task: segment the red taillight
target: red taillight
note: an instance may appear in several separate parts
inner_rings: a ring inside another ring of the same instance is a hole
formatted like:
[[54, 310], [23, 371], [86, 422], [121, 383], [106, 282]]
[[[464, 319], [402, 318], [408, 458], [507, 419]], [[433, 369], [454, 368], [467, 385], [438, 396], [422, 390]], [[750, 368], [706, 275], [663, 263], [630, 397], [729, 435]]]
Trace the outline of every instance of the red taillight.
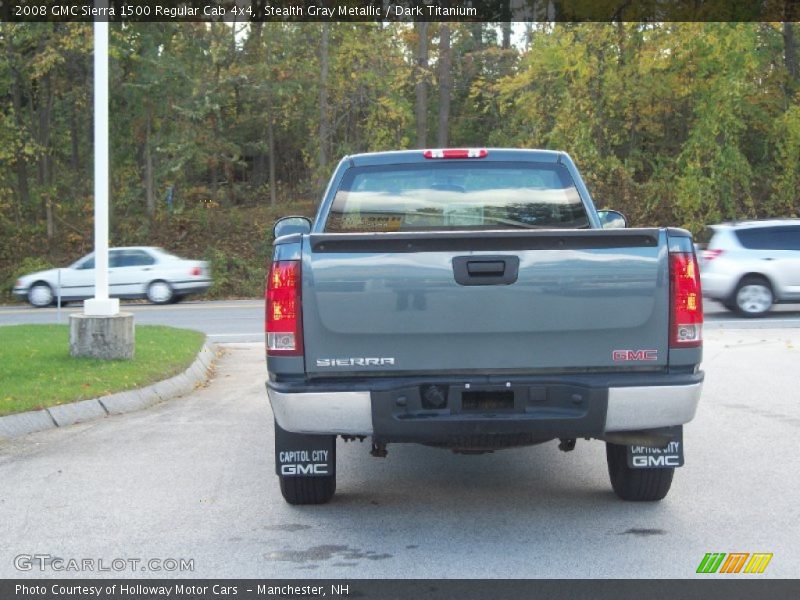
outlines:
[[269, 355], [291, 356], [302, 355], [301, 271], [300, 261], [291, 260], [273, 262], [270, 268], [267, 284], [265, 308], [266, 312], [265, 325], [267, 344], [267, 351]]
[[702, 333], [703, 315], [701, 287], [697, 262], [693, 253], [689, 252], [669, 253], [670, 281], [670, 348], [696, 347], [702, 344]]
[[190, 269], [190, 276], [199, 276], [203, 273], [200, 267], [194, 267]]
[[723, 254], [723, 249], [707, 249], [702, 252], [702, 255], [704, 262], [709, 262]]
[[449, 159], [482, 158], [488, 156], [488, 150], [484, 148], [470, 148], [468, 149], [428, 149], [423, 151], [423, 156], [428, 159], [444, 158]]

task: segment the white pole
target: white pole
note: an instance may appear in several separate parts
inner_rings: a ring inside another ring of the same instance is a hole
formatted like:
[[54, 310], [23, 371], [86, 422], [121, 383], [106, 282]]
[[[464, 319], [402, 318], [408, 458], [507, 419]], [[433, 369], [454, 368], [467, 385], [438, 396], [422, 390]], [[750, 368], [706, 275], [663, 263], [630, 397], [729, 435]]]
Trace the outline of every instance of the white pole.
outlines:
[[108, 299], [108, 163], [109, 156], [108, 139], [108, 22], [95, 21], [94, 26], [94, 38], [95, 42], [94, 55], [94, 118], [95, 122], [94, 137], [95, 158], [94, 162], [95, 236], [95, 298], [99, 300]]
[[58, 270], [57, 283], [58, 288], [57, 297], [57, 323], [61, 324], [61, 303], [62, 305], [61, 298], [61, 271], [60, 267]]
[[[88, 315], [101, 316], [111, 316], [119, 313], [119, 300], [109, 299], [108, 276], [108, 226], [109, 180], [108, 107], [109, 103], [108, 86], [108, 50], [109, 24], [100, 17], [94, 23], [94, 191], [95, 297], [84, 302], [84, 313]], [[97, 9], [107, 7], [107, 0], [96, 0], [95, 5]]]

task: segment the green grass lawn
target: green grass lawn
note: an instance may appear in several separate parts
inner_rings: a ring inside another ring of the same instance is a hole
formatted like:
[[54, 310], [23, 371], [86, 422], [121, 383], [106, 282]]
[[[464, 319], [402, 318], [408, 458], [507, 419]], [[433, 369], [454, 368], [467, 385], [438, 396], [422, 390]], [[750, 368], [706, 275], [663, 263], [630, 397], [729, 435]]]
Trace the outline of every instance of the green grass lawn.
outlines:
[[106, 361], [88, 358], [75, 358], [69, 355], [69, 331], [67, 325], [15, 325], [0, 327], [0, 416], [101, 396], [111, 393], [144, 386], [180, 373], [192, 363], [203, 343], [204, 335], [199, 332], [162, 326], [136, 326], [135, 358], [129, 361], [123, 360]]

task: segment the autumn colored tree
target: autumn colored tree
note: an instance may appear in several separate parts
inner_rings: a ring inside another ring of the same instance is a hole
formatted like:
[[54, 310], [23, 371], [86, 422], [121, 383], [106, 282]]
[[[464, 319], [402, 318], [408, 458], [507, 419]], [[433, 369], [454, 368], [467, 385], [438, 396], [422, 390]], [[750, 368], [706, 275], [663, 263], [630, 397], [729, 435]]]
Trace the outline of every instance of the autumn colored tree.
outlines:
[[[204, 252], [213, 235], [232, 236], [256, 208], [269, 215], [311, 210], [336, 162], [347, 153], [412, 148], [434, 144], [566, 149], [578, 163], [598, 204], [623, 210], [634, 225], [682, 225], [701, 235], [707, 224], [724, 219], [800, 215], [800, 86], [796, 23], [533, 23], [510, 26], [504, 19], [497, 23], [132, 23], [111, 25], [112, 241], [143, 244], [159, 235]], [[92, 26], [78, 23], [0, 23], [0, 282], [6, 284], [20, 256], [71, 257], [91, 246]], [[256, 257], [249, 241], [232, 242], [227, 264], [243, 269], [239, 256]], [[257, 236], [259, 258], [266, 254], [267, 236]], [[497, 0], [498, 14], [507, 14], [508, 1]]]

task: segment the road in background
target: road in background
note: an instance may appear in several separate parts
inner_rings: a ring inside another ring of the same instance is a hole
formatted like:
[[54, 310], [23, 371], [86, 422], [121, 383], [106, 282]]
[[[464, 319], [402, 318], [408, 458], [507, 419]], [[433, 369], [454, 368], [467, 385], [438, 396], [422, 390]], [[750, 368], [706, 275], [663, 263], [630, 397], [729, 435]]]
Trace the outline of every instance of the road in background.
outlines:
[[137, 412], [0, 442], [0, 578], [66, 576], [52, 570], [16, 571], [13, 560], [19, 554], [44, 554], [67, 559], [164, 558], [194, 559], [192, 573], [110, 572], [66, 573], [86, 577], [192, 576], [199, 578], [418, 578], [635, 577], [692, 578], [706, 552], [774, 553], [764, 574], [730, 576], [795, 578], [800, 571], [800, 516], [797, 439], [800, 432], [797, 367], [800, 362], [800, 332], [790, 329], [710, 330], [705, 347], [706, 384], [696, 419], [685, 428], [686, 466], [677, 470], [671, 493], [659, 503], [630, 503], [615, 498], [608, 481], [603, 443], [579, 440], [574, 452], [560, 453], [556, 442], [470, 457], [423, 446], [390, 444], [387, 458], [371, 458], [368, 443], [338, 443], [337, 494], [328, 506], [291, 507], [282, 501], [275, 473], [272, 417], [264, 388], [265, 373], [262, 344], [227, 345], [210, 384], [185, 397]]
[[[135, 314], [135, 324], [164, 325], [202, 331], [214, 342], [255, 342], [264, 340], [264, 300], [227, 300], [225, 301], [184, 301], [178, 304], [162, 305], [154, 305], [141, 303], [121, 303], [121, 310]], [[0, 307], [0, 325], [54, 323], [58, 323], [58, 310], [54, 308], [37, 309], [24, 305]], [[82, 306], [79, 302], [61, 308], [61, 323], [68, 323], [70, 313], [82, 312]]]
[[[264, 300], [229, 300], [225, 301], [185, 301], [178, 304], [159, 306], [140, 303], [123, 303], [122, 310], [134, 313], [136, 324], [166, 325], [197, 330], [206, 333], [212, 342], [261, 342], [264, 336]], [[740, 318], [713, 301], [705, 300], [707, 329], [722, 328], [775, 328], [800, 327], [800, 312], [797, 305], [778, 305], [767, 316], [757, 319]], [[25, 305], [0, 306], [0, 325], [31, 323], [58, 323], [57, 308], [35, 309]], [[61, 323], [68, 323], [68, 314], [82, 311], [81, 304], [72, 304], [61, 309]]]

